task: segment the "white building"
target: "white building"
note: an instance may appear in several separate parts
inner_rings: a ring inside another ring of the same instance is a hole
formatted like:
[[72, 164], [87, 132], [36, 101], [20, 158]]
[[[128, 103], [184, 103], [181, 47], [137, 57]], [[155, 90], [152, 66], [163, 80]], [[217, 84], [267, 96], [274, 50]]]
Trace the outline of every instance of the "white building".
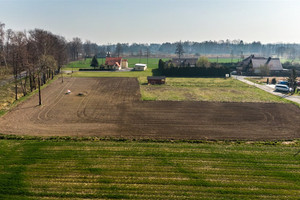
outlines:
[[135, 64], [134, 70], [137, 71], [145, 71], [147, 69], [147, 65], [145, 64], [144, 64], [139, 63]]

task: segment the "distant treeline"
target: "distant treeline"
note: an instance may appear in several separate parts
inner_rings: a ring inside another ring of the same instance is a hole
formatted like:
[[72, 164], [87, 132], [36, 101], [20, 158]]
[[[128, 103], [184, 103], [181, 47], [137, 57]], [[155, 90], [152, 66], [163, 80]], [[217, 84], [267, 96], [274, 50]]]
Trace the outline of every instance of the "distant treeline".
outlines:
[[222, 66], [216, 63], [211, 63], [210, 66], [211, 67], [199, 66], [192, 67], [188, 66], [174, 66], [172, 62], [168, 61], [165, 62], [160, 59], [158, 69], [162, 75], [172, 77], [225, 77], [226, 74], [230, 74], [230, 69], [227, 67]]
[[[264, 44], [255, 41], [251, 43], [246, 43], [241, 40], [222, 40], [220, 41], [214, 41], [194, 42], [188, 41], [182, 42], [183, 48], [185, 54], [194, 55], [196, 56], [208, 54], [213, 55], [217, 55], [224, 54], [239, 58], [244, 56], [252, 54], [259, 55], [267, 57], [272, 56], [283, 57], [287, 58], [292, 59], [300, 58], [300, 44]], [[157, 44], [152, 43], [148, 44], [139, 44], [135, 43], [131, 44], [126, 43], [122, 43], [103, 45], [99, 45], [98, 48], [99, 56], [105, 56], [105, 52], [109, 51], [113, 54], [118, 55], [124, 54], [134, 56], [141, 56], [165, 54], [175, 54], [177, 42], [172, 43], [166, 42], [167, 43]]]

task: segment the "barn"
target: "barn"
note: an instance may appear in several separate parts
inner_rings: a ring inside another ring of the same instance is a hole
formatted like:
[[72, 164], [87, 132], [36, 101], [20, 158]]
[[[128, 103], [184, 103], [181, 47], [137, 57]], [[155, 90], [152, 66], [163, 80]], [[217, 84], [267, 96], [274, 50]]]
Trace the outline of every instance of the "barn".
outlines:
[[164, 76], [149, 76], [147, 77], [148, 83], [149, 84], [153, 85], [158, 84], [165, 84], [166, 80], [166, 77]]

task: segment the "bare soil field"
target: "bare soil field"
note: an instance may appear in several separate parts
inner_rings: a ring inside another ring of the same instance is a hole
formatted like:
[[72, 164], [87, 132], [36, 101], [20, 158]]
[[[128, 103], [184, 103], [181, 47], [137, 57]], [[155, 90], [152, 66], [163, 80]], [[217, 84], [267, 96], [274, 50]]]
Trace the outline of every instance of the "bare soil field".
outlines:
[[[43, 106], [38, 106], [38, 96], [36, 95], [19, 105], [0, 119], [0, 133], [7, 134], [49, 136], [103, 136], [134, 138], [175, 139], [200, 139], [257, 140], [284, 140], [300, 138], [300, 109], [294, 105], [290, 104], [268, 103], [234, 103], [177, 101], [141, 101], [138, 80], [134, 78], [65, 78], [62, 84], [60, 78], [42, 91], [42, 100]], [[69, 88], [71, 94], [65, 94]]]

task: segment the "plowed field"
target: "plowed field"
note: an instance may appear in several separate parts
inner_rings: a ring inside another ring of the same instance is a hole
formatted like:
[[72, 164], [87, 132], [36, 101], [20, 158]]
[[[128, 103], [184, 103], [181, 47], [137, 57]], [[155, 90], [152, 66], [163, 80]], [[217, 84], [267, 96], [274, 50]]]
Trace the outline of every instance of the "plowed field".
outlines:
[[[288, 104], [264, 103], [238, 103], [171, 101], [140, 101], [139, 83], [136, 78], [68, 78], [62, 84], [59, 79], [42, 91], [42, 100], [43, 106], [38, 106], [38, 96], [36, 95], [18, 106], [0, 119], [0, 132], [6, 134], [34, 135], [43, 136], [112, 136], [119, 137], [164, 139], [168, 138], [181, 139], [243, 139], [248, 140], [279, 139], [289, 139], [300, 138], [300, 109], [294, 105]], [[65, 93], [68, 89], [72, 91], [69, 95]]]

